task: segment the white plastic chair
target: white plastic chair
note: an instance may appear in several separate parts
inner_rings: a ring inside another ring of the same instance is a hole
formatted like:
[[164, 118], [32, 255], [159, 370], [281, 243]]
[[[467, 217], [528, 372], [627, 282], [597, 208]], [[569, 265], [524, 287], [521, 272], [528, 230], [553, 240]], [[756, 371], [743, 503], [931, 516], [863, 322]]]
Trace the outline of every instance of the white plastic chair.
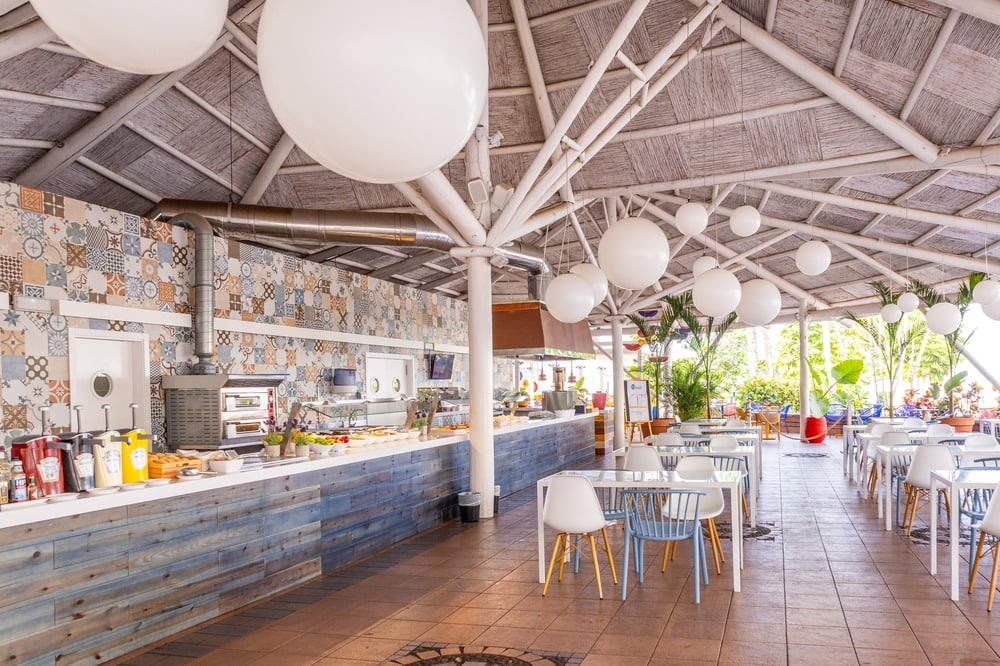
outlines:
[[985, 433], [972, 433], [965, 438], [964, 445], [967, 450], [992, 449], [998, 448], [998, 441], [993, 435]]
[[732, 435], [723, 434], [712, 437], [709, 444], [710, 451], [736, 451], [739, 447], [739, 442], [736, 437]]
[[[930, 487], [930, 472], [939, 470], [950, 471], [955, 469], [955, 462], [954, 457], [948, 446], [929, 444], [917, 448], [911, 461], [904, 485], [907, 491], [906, 504], [904, 508], [903, 525], [906, 529], [907, 537], [911, 533], [921, 494], [929, 495]], [[947, 494], [943, 495], [950, 515], [950, 504]]]
[[[987, 606], [987, 612], [991, 611], [996, 590], [998, 571], [1000, 567], [1000, 529], [1000, 502], [991, 500], [981, 521], [978, 526], [979, 536], [975, 555], [971, 565], [968, 593], [972, 593], [979, 564], [984, 553], [984, 548], [988, 536], [992, 541], [989, 547], [993, 562]], [[1000, 497], [1000, 485], [992, 493], [993, 498]]]
[[905, 430], [915, 429], [922, 429], [926, 428], [926, 423], [922, 419], [915, 417], [906, 417], [902, 423], [901, 428]]
[[664, 471], [664, 469], [659, 453], [655, 447], [640, 445], [628, 446], [624, 461], [623, 468], [628, 471], [645, 472]]
[[878, 474], [878, 471], [876, 463], [878, 458], [877, 454], [876, 447], [881, 445], [888, 446], [903, 446], [912, 444], [908, 434], [904, 432], [890, 430], [882, 434], [878, 440], [873, 439], [869, 441], [866, 447], [865, 456], [872, 461], [868, 480], [869, 498], [875, 498], [877, 489], [876, 487]]
[[558, 582], [562, 580], [565, 559], [563, 555], [566, 550], [577, 549], [577, 545], [570, 540], [570, 536], [583, 536], [588, 538], [600, 599], [603, 594], [594, 533], [600, 531], [615, 585], [618, 581], [606, 530], [607, 524], [603, 510], [591, 482], [586, 477], [572, 476], [557, 476], [552, 478], [543, 506], [543, 525], [558, 531], [541, 596], [546, 595], [552, 573], [556, 560], [560, 559]]
[[[725, 559], [715, 522], [715, 518], [723, 513], [725, 506], [724, 496], [721, 488], [705, 488], [705, 494], [698, 503], [697, 520], [706, 520], [717, 574], [721, 574], [721, 564]], [[678, 476], [687, 479], [711, 479], [716, 471], [715, 461], [711, 457], [701, 456], [687, 456], [678, 461], [676, 469]], [[667, 550], [665, 546], [661, 571], [665, 570], [667, 561]], [[673, 542], [673, 550], [676, 551], [676, 542]]]
[[682, 434], [688, 434], [701, 435], [702, 431], [700, 425], [696, 423], [681, 423], [678, 428], [678, 432]]
[[951, 437], [954, 433], [953, 427], [947, 424], [939, 423], [934, 423], [927, 426], [926, 432], [927, 438], [927, 444], [936, 444], [943, 440]]
[[682, 436], [676, 432], [671, 432], [667, 432], [655, 435], [652, 442], [654, 446], [685, 446], [687, 445]]
[[747, 423], [740, 419], [731, 419], [726, 420], [725, 427], [730, 428], [734, 428], [747, 427]]
[[874, 447], [878, 445], [883, 434], [892, 430], [891, 426], [887, 424], [874, 424], [870, 423], [865, 430], [870, 436], [866, 446], [858, 448], [855, 454], [857, 458], [859, 482], [866, 477], [868, 461], [872, 458], [868, 451], [874, 452]]

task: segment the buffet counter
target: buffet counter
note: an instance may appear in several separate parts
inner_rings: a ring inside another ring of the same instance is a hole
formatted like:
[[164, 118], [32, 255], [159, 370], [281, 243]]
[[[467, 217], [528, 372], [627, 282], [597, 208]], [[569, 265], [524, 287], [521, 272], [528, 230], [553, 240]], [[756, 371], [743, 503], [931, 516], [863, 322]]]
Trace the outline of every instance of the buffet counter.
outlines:
[[[407, 440], [339, 455], [125, 491], [23, 507], [5, 507], [0, 514], [0, 543], [6, 544], [0, 562], [0, 588], [5, 602], [0, 609], [0, 654], [10, 663], [72, 663], [106, 661], [340, 567], [457, 516], [457, 494], [469, 488], [469, 433], [436, 431], [426, 440]], [[495, 477], [505, 495], [532, 486], [538, 478], [593, 458], [593, 414], [522, 423], [494, 429]]]

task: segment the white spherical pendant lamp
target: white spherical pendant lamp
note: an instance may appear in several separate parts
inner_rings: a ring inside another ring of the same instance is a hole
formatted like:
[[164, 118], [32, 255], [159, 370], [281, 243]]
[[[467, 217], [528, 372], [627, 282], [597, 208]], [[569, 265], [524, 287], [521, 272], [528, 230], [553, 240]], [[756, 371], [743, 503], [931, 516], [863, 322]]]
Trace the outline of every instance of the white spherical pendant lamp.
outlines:
[[687, 202], [679, 207], [675, 215], [675, 223], [678, 230], [686, 236], [692, 236], [703, 232], [707, 226], [709, 216], [707, 210], [703, 204], [696, 202]]
[[961, 313], [956, 305], [945, 301], [936, 304], [927, 310], [926, 315], [926, 322], [928, 329], [935, 333], [943, 335], [947, 335], [957, 330], [961, 324]]
[[285, 0], [266, 2], [260, 21], [257, 43], [260, 80], [272, 112], [297, 145], [323, 166], [352, 179], [376, 183], [399, 183], [413, 180], [440, 168], [460, 151], [478, 124], [487, 94], [487, 52], [478, 23], [466, 0], [380, 0], [376, 2], [354, 2], [346, 0]]
[[703, 255], [694, 261], [692, 271], [693, 276], [696, 278], [706, 271], [719, 266], [719, 265], [715, 257], [708, 255]]
[[897, 323], [902, 317], [903, 313], [900, 307], [895, 303], [889, 303], [882, 307], [880, 313], [883, 320], [888, 323]]
[[831, 253], [829, 247], [823, 242], [817, 240], [813, 240], [805, 243], [797, 249], [795, 260], [796, 265], [803, 274], [814, 276], [822, 274], [829, 266], [831, 259]]
[[545, 302], [549, 313], [558, 320], [567, 323], [575, 323], [585, 318], [594, 305], [593, 290], [585, 278], [571, 273], [565, 273], [554, 278], [547, 288], [545, 295]]
[[897, 300], [897, 304], [903, 313], [907, 313], [915, 311], [919, 306], [919, 298], [914, 292], [905, 292], [899, 296]]
[[973, 300], [981, 305], [992, 304], [1000, 301], [1000, 282], [987, 278], [979, 282], [973, 290]]
[[761, 217], [759, 212], [755, 207], [748, 205], [744, 205], [738, 207], [732, 211], [729, 222], [732, 232], [738, 236], [747, 237], [753, 234], [759, 229], [761, 222]]
[[570, 268], [570, 273], [584, 278], [590, 286], [593, 293], [595, 305], [602, 302], [608, 294], [608, 279], [597, 265], [590, 263], [581, 263]]
[[669, 242], [663, 231], [654, 223], [643, 218], [629, 217], [611, 225], [601, 238], [598, 249], [598, 262], [601, 269], [611, 283], [623, 288], [635, 290], [642, 289], [657, 281], [663, 275], [669, 260]]
[[983, 313], [989, 318], [993, 320], [1000, 321], [1000, 300], [998, 302], [981, 306]]
[[781, 296], [777, 287], [767, 280], [761, 279], [753, 279], [741, 285], [741, 297], [736, 310], [740, 320], [748, 325], [761, 326], [768, 324], [777, 316], [781, 307]]
[[693, 301], [696, 308], [708, 317], [723, 317], [737, 309], [742, 295], [740, 283], [733, 274], [723, 268], [713, 268], [700, 275], [694, 282], [692, 293]]
[[228, 4], [226, 0], [59, 0], [32, 0], [31, 5], [46, 24], [67, 44], [87, 57], [107, 67], [138, 74], [159, 74], [181, 69], [194, 62], [208, 50], [219, 36], [227, 14]]

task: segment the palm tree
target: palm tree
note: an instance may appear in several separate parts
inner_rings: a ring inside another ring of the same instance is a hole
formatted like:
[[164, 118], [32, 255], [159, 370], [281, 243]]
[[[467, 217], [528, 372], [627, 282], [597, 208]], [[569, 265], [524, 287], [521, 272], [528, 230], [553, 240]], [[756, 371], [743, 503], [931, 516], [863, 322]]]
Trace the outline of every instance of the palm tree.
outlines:
[[[894, 394], [903, 363], [903, 358], [907, 349], [915, 338], [916, 330], [906, 316], [902, 317], [896, 322], [886, 322], [881, 316], [875, 316], [862, 318], [852, 313], [848, 313], [848, 317], [858, 325], [867, 334], [876, 353], [880, 369], [885, 371], [889, 386], [887, 400], [890, 415], [894, 414]], [[893, 293], [890, 285], [884, 282], [879, 281], [869, 283], [878, 296], [882, 306], [895, 302], [897, 297]]]
[[706, 414], [711, 416], [712, 380], [712, 371], [715, 353], [722, 338], [737, 318], [737, 313], [733, 312], [721, 319], [710, 317], [705, 318], [704, 323], [699, 318], [692, 306], [693, 302], [689, 291], [684, 295], [687, 305], [679, 312], [678, 316], [690, 333], [688, 344], [696, 356], [696, 365], [700, 366], [705, 377], [707, 391], [706, 400]]
[[637, 328], [638, 335], [644, 339], [650, 351], [650, 360], [655, 366], [654, 387], [657, 404], [657, 414], [660, 418], [673, 416], [673, 405], [670, 356], [670, 347], [672, 343], [685, 337], [677, 330], [677, 324], [683, 311], [691, 306], [691, 297], [688, 293], [680, 296], [664, 296], [659, 300], [664, 303], [658, 324], [654, 325], [648, 320], [635, 314], [628, 314], [629, 318]]

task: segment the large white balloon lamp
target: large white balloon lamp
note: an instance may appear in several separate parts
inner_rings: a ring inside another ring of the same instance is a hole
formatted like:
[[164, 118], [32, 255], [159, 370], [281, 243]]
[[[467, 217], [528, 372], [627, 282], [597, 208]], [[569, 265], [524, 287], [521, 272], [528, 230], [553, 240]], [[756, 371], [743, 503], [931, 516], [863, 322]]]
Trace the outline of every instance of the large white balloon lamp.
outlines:
[[352, 179], [376, 183], [396, 183], [414, 180], [441, 167], [460, 151], [480, 121], [487, 94], [488, 75], [486, 47], [476, 18], [466, 0], [380, 0], [376, 2], [354, 2], [346, 0], [271, 0], [264, 5], [257, 36], [257, 57], [261, 83], [272, 111], [296, 144], [323, 166]]
[[741, 296], [736, 311], [741, 321], [751, 326], [762, 326], [770, 323], [779, 313], [781, 306], [781, 295], [777, 287], [767, 280], [761, 279], [754, 279], [741, 284]]
[[554, 278], [549, 285], [545, 294], [545, 303], [550, 314], [558, 320], [567, 323], [575, 323], [586, 317], [594, 305], [593, 292], [590, 285], [584, 277], [570, 273], [565, 273]]
[[641, 218], [629, 217], [612, 224], [601, 238], [598, 249], [598, 262], [601, 269], [611, 283], [623, 288], [637, 290], [645, 288], [662, 277], [669, 260], [669, 241], [660, 227], [651, 221]]
[[998, 302], [981, 306], [983, 313], [989, 318], [993, 320], [1000, 321], [1000, 300]]
[[719, 265], [715, 257], [708, 255], [703, 255], [694, 261], [692, 269], [693, 277], [697, 278], [703, 273], [710, 269], [718, 267]]
[[703, 204], [696, 202], [687, 202], [679, 207], [675, 215], [675, 223], [678, 230], [686, 236], [692, 236], [703, 232], [707, 226], [709, 216], [707, 210]]
[[952, 303], [946, 301], [935, 304], [925, 312], [927, 328], [933, 332], [943, 335], [951, 334], [959, 328], [961, 324], [961, 313], [958, 307]]
[[48, 27], [70, 46], [88, 58], [108, 67], [137, 74], [160, 74], [184, 68], [194, 62], [208, 50], [220, 35], [228, 10], [228, 0], [32, 0], [31, 5]]
[[829, 266], [831, 259], [831, 253], [829, 247], [823, 242], [817, 240], [813, 240], [805, 243], [797, 249], [795, 260], [796, 265], [803, 274], [814, 276], [822, 274]]
[[732, 232], [738, 236], [747, 237], [753, 234], [759, 229], [761, 222], [761, 216], [758, 210], [754, 207], [750, 205], [743, 205], [734, 209], [731, 213], [729, 222]]
[[973, 289], [973, 300], [981, 305], [992, 304], [1000, 301], [1000, 282], [987, 278], [980, 281]]
[[590, 263], [582, 263], [571, 267], [569, 272], [585, 279], [591, 287], [594, 297], [594, 305], [603, 302], [608, 292], [608, 279], [597, 265]]
[[888, 303], [881, 308], [880, 314], [883, 320], [888, 323], [896, 323], [902, 318], [903, 312], [899, 306], [895, 303]]
[[897, 304], [903, 313], [907, 313], [915, 311], [919, 306], [919, 298], [914, 292], [905, 292], [899, 296], [897, 300]]
[[693, 302], [696, 308], [708, 317], [723, 317], [737, 309], [742, 295], [740, 283], [733, 273], [721, 268], [715, 268], [707, 271], [695, 279], [692, 291]]

